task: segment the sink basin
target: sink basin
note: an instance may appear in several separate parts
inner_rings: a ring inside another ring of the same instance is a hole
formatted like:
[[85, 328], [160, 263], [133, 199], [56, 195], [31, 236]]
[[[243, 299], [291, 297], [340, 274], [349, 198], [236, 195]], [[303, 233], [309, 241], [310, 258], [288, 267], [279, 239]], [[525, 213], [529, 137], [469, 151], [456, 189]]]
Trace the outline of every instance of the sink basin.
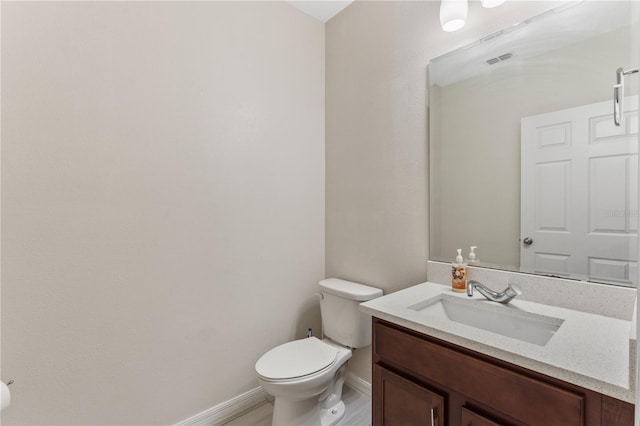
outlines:
[[551, 317], [524, 311], [508, 306], [503, 306], [496, 303], [477, 299], [467, 300], [443, 294], [437, 297], [425, 300], [408, 307], [409, 309], [419, 312], [425, 316], [424, 320], [433, 319], [448, 320], [508, 337], [538, 345], [545, 346], [565, 320], [559, 318]]

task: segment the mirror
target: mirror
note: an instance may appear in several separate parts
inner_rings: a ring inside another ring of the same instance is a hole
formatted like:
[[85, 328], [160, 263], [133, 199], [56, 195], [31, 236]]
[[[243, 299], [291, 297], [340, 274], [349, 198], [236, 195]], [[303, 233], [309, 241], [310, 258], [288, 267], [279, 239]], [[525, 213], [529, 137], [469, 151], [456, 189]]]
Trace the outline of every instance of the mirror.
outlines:
[[479, 266], [635, 287], [638, 263], [637, 237], [638, 223], [638, 74], [624, 76], [624, 121], [620, 127], [613, 124], [613, 86], [616, 82], [616, 68], [630, 70], [639, 66], [637, 8], [633, 1], [584, 1], [569, 3], [487, 37], [475, 43], [431, 60], [429, 68], [430, 196], [430, 260], [452, 262], [459, 247], [466, 259], [471, 246], [479, 246], [476, 250]]

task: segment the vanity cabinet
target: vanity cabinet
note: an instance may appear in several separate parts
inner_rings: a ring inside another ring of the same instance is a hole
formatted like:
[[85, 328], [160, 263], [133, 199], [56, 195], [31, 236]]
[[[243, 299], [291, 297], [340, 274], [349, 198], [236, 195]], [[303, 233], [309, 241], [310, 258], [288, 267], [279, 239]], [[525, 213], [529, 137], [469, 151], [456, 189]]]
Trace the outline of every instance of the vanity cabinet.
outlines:
[[496, 359], [413, 331], [379, 319], [373, 318], [373, 426], [427, 425], [448, 426], [520, 426], [529, 425], [552, 426], [633, 426], [633, 405]]
[[381, 388], [381, 397], [385, 402], [386, 409], [382, 412], [382, 419], [381, 424], [390, 425], [426, 425], [443, 426], [444, 402], [445, 397], [439, 393], [433, 392], [378, 365], [374, 365], [374, 374]]
[[463, 406], [461, 409], [461, 424], [467, 426], [500, 426], [500, 424], [489, 419], [479, 414], [474, 412], [467, 408]]

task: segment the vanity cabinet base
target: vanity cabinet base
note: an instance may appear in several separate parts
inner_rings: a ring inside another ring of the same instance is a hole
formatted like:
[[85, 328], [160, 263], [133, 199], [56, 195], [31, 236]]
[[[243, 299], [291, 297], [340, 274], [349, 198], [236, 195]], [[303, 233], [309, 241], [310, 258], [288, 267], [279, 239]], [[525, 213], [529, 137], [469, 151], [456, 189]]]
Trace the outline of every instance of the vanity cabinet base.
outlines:
[[514, 426], [534, 425], [547, 426], [633, 426], [634, 405], [507, 363], [375, 318], [373, 318], [373, 426], [413, 425]]
[[444, 395], [433, 392], [378, 365], [373, 365], [374, 380], [379, 384], [380, 398], [387, 403], [377, 408], [386, 408], [378, 413], [378, 417], [382, 419], [382, 424], [389, 425], [423, 425], [444, 426]]

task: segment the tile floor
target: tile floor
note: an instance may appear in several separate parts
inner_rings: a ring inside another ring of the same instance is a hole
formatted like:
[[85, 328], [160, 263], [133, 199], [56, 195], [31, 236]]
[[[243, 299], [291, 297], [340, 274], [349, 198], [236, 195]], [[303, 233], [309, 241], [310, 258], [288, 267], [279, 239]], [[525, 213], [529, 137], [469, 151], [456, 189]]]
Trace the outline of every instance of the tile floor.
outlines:
[[[371, 426], [371, 398], [353, 389], [348, 386], [344, 386], [343, 395], [343, 400], [346, 406], [346, 412], [345, 416], [336, 426]], [[271, 418], [273, 407], [271, 403], [265, 403], [249, 412], [224, 424], [224, 426], [271, 426]]]

